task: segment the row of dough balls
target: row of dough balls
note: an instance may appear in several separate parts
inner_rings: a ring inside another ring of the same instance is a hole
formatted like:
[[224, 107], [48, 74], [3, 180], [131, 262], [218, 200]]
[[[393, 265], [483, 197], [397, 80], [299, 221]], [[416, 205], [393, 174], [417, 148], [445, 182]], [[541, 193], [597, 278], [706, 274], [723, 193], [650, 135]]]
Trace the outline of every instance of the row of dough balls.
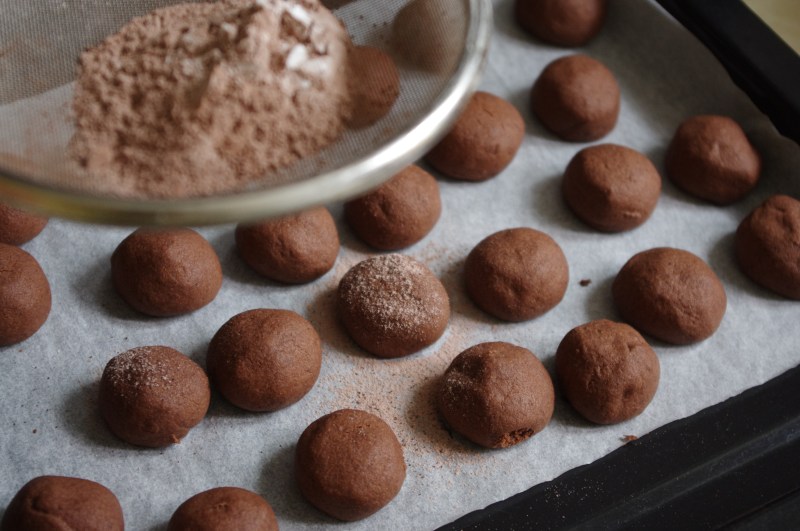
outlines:
[[[123, 241], [112, 255], [112, 278], [117, 292], [134, 308], [148, 315], [169, 316], [191, 312], [213, 301], [222, 284], [222, 273], [218, 258], [208, 242], [191, 229], [139, 229]], [[538, 231], [517, 229], [490, 236], [473, 250], [467, 262], [466, 283], [471, 298], [481, 308], [498, 318], [515, 321], [536, 317], [559, 301], [566, 286], [566, 263], [560, 248], [550, 237]], [[285, 283], [303, 283], [316, 279], [331, 269], [339, 253], [339, 240], [334, 221], [326, 209], [320, 208], [266, 222], [236, 227], [236, 241], [240, 256], [259, 274]], [[354, 232], [366, 242], [380, 250], [398, 249], [419, 241], [433, 228], [442, 209], [435, 178], [413, 165], [371, 193], [346, 204], [345, 216]], [[787, 298], [800, 299], [800, 201], [783, 194], [768, 198], [739, 224], [735, 239], [736, 259], [742, 271], [756, 283]], [[30, 337], [45, 323], [51, 308], [51, 286], [35, 258], [13, 244], [0, 244], [0, 345], [12, 345]], [[490, 271], [508, 269], [507, 259], [497, 249], [504, 247], [525, 246], [532, 278], [517, 294], [482, 280]], [[15, 240], [6, 236], [20, 233], [11, 229], [2, 213], [12, 211], [15, 219], [30, 215], [0, 204], [0, 242]], [[596, 145], [578, 154], [572, 163], [593, 166], [591, 151], [608, 148]], [[531, 284], [541, 292], [540, 300], [525, 303], [525, 299], [537, 295], [524, 289]], [[542, 282], [544, 275], [551, 275], [552, 282]], [[572, 169], [568, 168], [565, 177], [565, 187]], [[537, 262], [543, 264], [545, 271], [534, 267]]]
[[[31, 480], [21, 488], [11, 501], [0, 524], [1, 531], [22, 531], [46, 529], [72, 529], [84, 531], [123, 531], [125, 527], [122, 507], [113, 492], [99, 483], [86, 479], [58, 476], [41, 476]], [[260, 496], [245, 489], [233, 487], [219, 487], [202, 492], [188, 499], [176, 509], [167, 527], [167, 531], [189, 531], [251, 529], [262, 531], [278, 531], [278, 523], [270, 504]]]
[[[661, 180], [656, 169], [645, 156], [629, 148], [612, 144], [587, 147], [574, 157], [567, 168], [563, 189], [565, 201], [578, 217], [596, 229], [613, 232], [632, 229], [644, 222], [655, 207], [661, 188]], [[740, 200], [754, 189], [760, 177], [761, 159], [740, 126], [728, 116], [700, 115], [688, 118], [679, 125], [666, 151], [665, 166], [667, 175], [679, 188], [694, 196], [719, 205], [725, 205]], [[562, 139], [573, 142], [594, 141], [606, 136], [616, 125], [620, 109], [620, 90], [614, 75], [600, 62], [582, 53], [559, 58], [546, 66], [533, 85], [530, 98], [531, 111], [545, 127]], [[524, 121], [518, 110], [506, 100], [485, 92], [476, 92], [452, 129], [426, 156], [425, 160], [444, 175], [458, 180], [481, 181], [497, 176], [513, 159], [521, 144], [525, 129]], [[619, 226], [611, 222], [628, 209], [638, 213], [635, 218]]]
[[[392, 500], [400, 490], [405, 479], [406, 467], [401, 446], [391, 428], [379, 418], [364, 411], [345, 409], [325, 415], [308, 426], [298, 440], [295, 453], [295, 475], [298, 486], [305, 497], [320, 510], [343, 521], [362, 519], [376, 512]], [[39, 529], [52, 529], [54, 523], [85, 531], [115, 531], [124, 529], [123, 513], [117, 497], [107, 488], [93, 481], [79, 478], [56, 476], [41, 476], [31, 480], [18, 491], [7, 507], [0, 526], [1, 531], [31, 531]], [[269, 503], [260, 496], [245, 489], [234, 487], [218, 487], [192, 496], [177, 508], [167, 526], [168, 531], [209, 531], [251, 529], [269, 531], [278, 529], [278, 521]]]
[[[380, 418], [363, 411], [346, 409], [327, 414], [305, 428], [295, 449], [295, 478], [303, 495], [314, 507], [345, 522], [365, 518], [388, 504], [400, 490], [407, 474], [403, 451], [392, 429]], [[554, 402], [553, 385], [545, 368], [529, 350], [505, 342], [479, 344], [457, 355], [443, 376], [437, 395], [437, 410], [453, 429], [479, 445], [500, 449], [521, 442], [542, 430], [552, 417]], [[176, 442], [191, 426], [192, 408], [208, 408], [208, 384], [201, 369], [184, 355], [166, 347], [141, 347], [119, 355], [110, 361], [101, 380], [100, 409], [113, 431], [128, 442], [147, 445]], [[658, 383], [659, 365], [654, 352], [636, 331], [624, 324], [598, 320], [570, 331], [557, 351], [557, 369], [568, 396], [582, 413], [599, 423], [615, 422], [638, 414], [651, 400]], [[28, 482], [10, 502], [0, 527], [3, 531], [32, 529], [55, 518], [77, 529], [124, 529], [122, 512], [116, 497], [105, 487], [84, 479], [43, 476]], [[269, 505], [258, 495], [240, 488], [224, 487], [194, 495], [177, 509], [168, 526], [169, 531], [234, 528], [247, 522], [258, 522], [265, 529], [277, 529], [277, 521]], [[576, 368], [594, 364], [583, 376], [573, 377]], [[616, 372], [613, 381], [604, 382], [595, 375]], [[626, 345], [626, 355], [620, 357], [619, 344]]]
[[[598, 230], [613, 232], [635, 228], [649, 218], [660, 196], [661, 179], [652, 163], [642, 154], [622, 146], [605, 144], [588, 147], [577, 153], [566, 167], [562, 189], [565, 202], [580, 219]], [[760, 170], [760, 158], [737, 123], [727, 117], [698, 115], [687, 120], [677, 129], [666, 155], [666, 172], [678, 186], [692, 194], [720, 205], [739, 200], [756, 186]], [[613, 75], [601, 63], [580, 54], [558, 59], [545, 68], [530, 93], [534, 112], [546, 126], [567, 140], [592, 140], [604, 135], [615, 125], [619, 109], [619, 90]], [[496, 176], [509, 164], [521, 145], [525, 125], [518, 111], [502, 98], [478, 91], [449, 134], [427, 154], [426, 160], [444, 174], [457, 179], [482, 180]], [[237, 229], [237, 243], [242, 258], [259, 273], [283, 282], [309, 282], [331, 268], [338, 253], [338, 234], [327, 210], [321, 210]], [[371, 193], [345, 204], [345, 218], [357, 236], [378, 250], [397, 250], [419, 241], [432, 229], [442, 212], [436, 179], [413, 165]], [[210, 302], [219, 290], [223, 275], [211, 248], [200, 238], [181, 237], [174, 247], [186, 246], [187, 251], [210, 257], [199, 262], [207, 267], [188, 268], [184, 281], [205, 287], [187, 298], [183, 292], [142, 279], [134, 290], [129, 278], [143, 255], [160, 253], [172, 246], [143, 229], [130, 236], [112, 256], [115, 288], [135, 309], [151, 315], [170, 316], [192, 311]], [[787, 297], [797, 298], [800, 274], [796, 258], [800, 251], [791, 244], [794, 225], [781, 222], [776, 212], [787, 212], [791, 217], [797, 208], [792, 198], [771, 199], [761, 207], [774, 215], [752, 215], [737, 234], [737, 256], [744, 272], [756, 282]], [[8, 250], [6, 260], [18, 264], [5, 274], [6, 289], [0, 294], [7, 310], [0, 315], [0, 344], [12, 344], [30, 337], [45, 321], [51, 307], [49, 288], [39, 265]], [[48, 220], [3, 205], [0, 209], [0, 241], [16, 246], [38, 235]], [[310, 232], [322, 238], [323, 245], [302, 235]], [[767, 258], [754, 256], [749, 250], [766, 251]], [[584, 131], [575, 136], [564, 131]]]

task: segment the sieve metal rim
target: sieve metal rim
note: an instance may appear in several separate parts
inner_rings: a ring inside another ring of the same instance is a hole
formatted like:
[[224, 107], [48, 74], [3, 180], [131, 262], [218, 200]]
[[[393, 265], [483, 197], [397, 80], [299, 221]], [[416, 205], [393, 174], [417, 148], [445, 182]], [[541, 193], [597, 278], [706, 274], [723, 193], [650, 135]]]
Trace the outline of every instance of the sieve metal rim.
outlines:
[[0, 193], [8, 203], [44, 214], [82, 222], [121, 225], [187, 225], [200, 226], [262, 219], [350, 198], [377, 186], [428, 151], [448, 130], [476, 88], [486, 60], [493, 24], [493, 11], [491, 0], [468, 0], [470, 15], [463, 54], [451, 78], [433, 105], [431, 112], [374, 152], [347, 165], [298, 182], [289, 183], [272, 188], [211, 197], [162, 200], [153, 199], [143, 200], [95, 196], [57, 189], [33, 182], [14, 172], [0, 167]]

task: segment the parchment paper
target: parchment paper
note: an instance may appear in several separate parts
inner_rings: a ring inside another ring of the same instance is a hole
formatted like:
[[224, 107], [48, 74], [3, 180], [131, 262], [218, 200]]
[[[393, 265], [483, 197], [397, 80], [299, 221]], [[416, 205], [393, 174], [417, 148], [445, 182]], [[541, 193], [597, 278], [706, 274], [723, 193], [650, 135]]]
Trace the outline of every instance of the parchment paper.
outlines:
[[[429, 529], [596, 459], [619, 447], [624, 435], [641, 435], [763, 382], [800, 362], [800, 303], [782, 299], [754, 285], [738, 271], [732, 256], [732, 235], [741, 219], [770, 194], [780, 192], [800, 197], [798, 146], [778, 135], [768, 121], [732, 83], [710, 54], [683, 29], [653, 4], [636, 0], [615, 0], [602, 34], [584, 51], [606, 63], [620, 81], [623, 99], [619, 125], [604, 141], [627, 145], [648, 154], [661, 170], [665, 147], [680, 120], [697, 113], [728, 114], [740, 122], [764, 157], [762, 181], [752, 195], [736, 205], [720, 208], [691, 199], [665, 180], [663, 193], [653, 217], [639, 229], [618, 235], [597, 234], [577, 221], [560, 200], [560, 175], [571, 156], [585, 145], [557, 141], [530, 117], [527, 98], [532, 83], [546, 63], [571, 51], [538, 44], [513, 26], [511, 0], [496, 1], [496, 31], [482, 88], [509, 99], [526, 116], [527, 134], [515, 161], [498, 178], [479, 184], [440, 180], [444, 215], [428, 237], [405, 252], [427, 263], [443, 279], [452, 300], [453, 318], [442, 340], [419, 354], [397, 361], [376, 360], [353, 346], [333, 315], [332, 292], [346, 270], [371, 252], [340, 223], [342, 250], [335, 269], [313, 284], [295, 287], [277, 285], [255, 275], [236, 257], [231, 226], [201, 229], [221, 257], [226, 280], [214, 303], [190, 315], [171, 319], [145, 318], [127, 307], [110, 288], [109, 255], [131, 229], [86, 226], [53, 219], [41, 236], [24, 246], [43, 266], [53, 289], [53, 311], [43, 328], [27, 342], [0, 350], [0, 511], [27, 480], [42, 474], [72, 475], [99, 481], [120, 497], [129, 530], [162, 530], [176, 506], [192, 495], [218, 485], [247, 487], [265, 496], [274, 507], [283, 529]], [[531, 440], [506, 450], [485, 451], [449, 435], [436, 421], [430, 401], [431, 382], [461, 350], [484, 340], [505, 340], [531, 348], [552, 371], [552, 355], [566, 331], [596, 317], [619, 319], [611, 303], [610, 283], [622, 264], [636, 252], [658, 246], [682, 247], [704, 258], [724, 281], [729, 307], [718, 333], [697, 346], [675, 347], [652, 341], [663, 365], [659, 389], [649, 408], [635, 420], [602, 428], [583, 421], [559, 398], [551, 425]], [[181, 444], [157, 451], [132, 447], [111, 436], [99, 417], [96, 402], [97, 384], [105, 363], [113, 356], [135, 346], [158, 344], [173, 346], [204, 365], [206, 345], [219, 326], [238, 312], [259, 307], [292, 309], [311, 319], [324, 341], [323, 371], [315, 388], [299, 403], [275, 414], [245, 414], [215, 395], [207, 417]], [[379, 414], [394, 428], [405, 448], [408, 474], [401, 492], [389, 506], [364, 521], [342, 525], [313, 509], [301, 498], [292, 476], [293, 447], [302, 430], [316, 418], [341, 407], [359, 407]], [[546, 231], [562, 246], [570, 264], [570, 284], [563, 302], [547, 315], [527, 323], [510, 324], [492, 320], [468, 302], [461, 284], [462, 261], [475, 243], [496, 230], [524, 225]], [[341, 220], [341, 207], [331, 206], [336, 219]]]

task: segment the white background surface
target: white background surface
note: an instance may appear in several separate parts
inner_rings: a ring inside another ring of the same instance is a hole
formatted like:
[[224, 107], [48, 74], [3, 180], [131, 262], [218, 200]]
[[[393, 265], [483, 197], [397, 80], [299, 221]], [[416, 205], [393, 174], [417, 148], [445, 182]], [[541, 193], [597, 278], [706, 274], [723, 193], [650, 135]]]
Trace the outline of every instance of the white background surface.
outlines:
[[[707, 51], [655, 5], [635, 0], [613, 1], [605, 29], [584, 51], [605, 63], [617, 76], [623, 96], [619, 125], [605, 140], [629, 146], [649, 155], [661, 171], [665, 148], [679, 121], [695, 113], [729, 114], [741, 123], [764, 158], [763, 180], [752, 195], [737, 205], [719, 208], [691, 199], [667, 181], [653, 218], [636, 231], [615, 235], [598, 234], [579, 223], [560, 201], [560, 176], [570, 157], [585, 145], [560, 142], [532, 120], [528, 107], [529, 88], [544, 65], [570, 51], [537, 44], [512, 24], [512, 0], [496, 0], [496, 31], [482, 88], [509, 99], [526, 118], [527, 134], [515, 161], [498, 178], [479, 184], [441, 180], [443, 218], [428, 237], [405, 252], [427, 263], [442, 279], [450, 295], [454, 316], [440, 342], [413, 357], [395, 361], [375, 360], [349, 342], [334, 316], [331, 296], [341, 275], [370, 252], [340, 223], [342, 250], [335, 269], [313, 284], [296, 287], [280, 286], [255, 276], [235, 255], [232, 226], [201, 229], [221, 257], [226, 280], [215, 302], [193, 314], [173, 319], [145, 318], [127, 307], [110, 288], [109, 255], [131, 229], [95, 227], [54, 220], [26, 249], [40, 261], [53, 287], [53, 310], [47, 322], [34, 338], [0, 352], [0, 512], [25, 481], [42, 474], [72, 475], [99, 481], [115, 492], [122, 504], [129, 530], [162, 530], [174, 509], [189, 496], [215, 486], [234, 485], [252, 489], [270, 500], [284, 530], [334, 526], [338, 529], [429, 529], [596, 459], [619, 447], [624, 434], [642, 435], [776, 376], [800, 362], [800, 303], [784, 300], [755, 286], [738, 271], [732, 257], [732, 234], [745, 214], [774, 192], [800, 196], [800, 155], [796, 144], [782, 137], [733, 84]], [[430, 383], [461, 350], [483, 340], [508, 340], [533, 350], [552, 370], [552, 357], [561, 338], [573, 327], [595, 318], [618, 318], [611, 304], [610, 283], [622, 264], [636, 252], [658, 246], [676, 246], [698, 254], [719, 274], [728, 293], [728, 311], [717, 334], [699, 345], [678, 347], [652, 342], [663, 364], [660, 387], [650, 407], [640, 417], [616, 426], [600, 427], [585, 423], [559, 398], [552, 423], [532, 440], [506, 450], [484, 451], [451, 436], [435, 422], [429, 399]], [[115, 439], [103, 425], [96, 407], [97, 383], [107, 359], [132, 347], [151, 344], [171, 345], [203, 364], [207, 343], [221, 324], [238, 312], [257, 307], [293, 309], [311, 320], [324, 340], [323, 369], [318, 385], [298, 404], [274, 414], [250, 414], [238, 410], [215, 395], [207, 417], [181, 444], [159, 450], [135, 448]], [[378, 413], [394, 428], [405, 448], [409, 474], [400, 494], [390, 505], [365, 521], [341, 525], [310, 507], [301, 497], [292, 478], [293, 447], [302, 430], [317, 417], [341, 407], [358, 407]], [[496, 230], [526, 225], [550, 233], [563, 248], [570, 264], [570, 284], [562, 304], [544, 316], [528, 323], [506, 324], [487, 317], [466, 300], [460, 277], [464, 257], [477, 242]], [[333, 205], [334, 216], [341, 221], [341, 208]], [[581, 278], [593, 281], [587, 288], [579, 285]]]

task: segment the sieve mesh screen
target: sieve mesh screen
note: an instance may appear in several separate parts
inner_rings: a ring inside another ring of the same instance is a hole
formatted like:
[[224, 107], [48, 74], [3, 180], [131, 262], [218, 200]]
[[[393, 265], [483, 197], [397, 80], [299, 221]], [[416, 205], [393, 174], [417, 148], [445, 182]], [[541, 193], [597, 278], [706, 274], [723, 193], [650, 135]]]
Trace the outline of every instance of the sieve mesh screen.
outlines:
[[[196, 222], [217, 221], [279, 212], [354, 194], [388, 177], [387, 170], [395, 171], [421, 153], [412, 144], [429, 145], [467, 96], [477, 77], [476, 62], [480, 63], [486, 48], [472, 42], [481, 31], [488, 32], [485, 17], [491, 18], [489, 0], [338, 0], [325, 1], [344, 24], [356, 45], [370, 45], [387, 51], [396, 61], [400, 76], [400, 94], [390, 113], [369, 128], [349, 129], [329, 147], [288, 167], [252, 182], [246, 190], [235, 190], [230, 195], [238, 198], [291, 188], [296, 184], [320, 179], [319, 194], [306, 191], [277, 206], [267, 199], [261, 208], [246, 207], [224, 215], [220, 213], [234, 203], [218, 208], [207, 218], [198, 218]], [[12, 199], [67, 215], [75, 214], [68, 208], [59, 208], [62, 199], [67, 203], [108, 199], [99, 210], [162, 213], [177, 209], [177, 203], [152, 201], [114, 202], [113, 191], [88, 189], [80, 168], [72, 161], [68, 147], [74, 131], [71, 104], [78, 57], [84, 49], [98, 43], [137, 16], [181, 2], [138, 0], [123, 2], [108, 0], [39, 0], [35, 2], [0, 0], [0, 125], [0, 191]], [[425, 121], [455, 90], [459, 91], [457, 106], [450, 100], [447, 111], [435, 121]], [[411, 23], [400, 24], [399, 12], [415, 7]], [[201, 212], [214, 202], [195, 201], [196, 211]], [[484, 11], [483, 27], [475, 23], [482, 4]], [[403, 146], [393, 147], [393, 142], [410, 133], [414, 138], [403, 138]], [[394, 152], [374, 157], [382, 149], [394, 148]], [[47, 201], [36, 201], [40, 190], [47, 196]], [[358, 174], [343, 175], [345, 169]], [[158, 222], [152, 215], [143, 216]]]

